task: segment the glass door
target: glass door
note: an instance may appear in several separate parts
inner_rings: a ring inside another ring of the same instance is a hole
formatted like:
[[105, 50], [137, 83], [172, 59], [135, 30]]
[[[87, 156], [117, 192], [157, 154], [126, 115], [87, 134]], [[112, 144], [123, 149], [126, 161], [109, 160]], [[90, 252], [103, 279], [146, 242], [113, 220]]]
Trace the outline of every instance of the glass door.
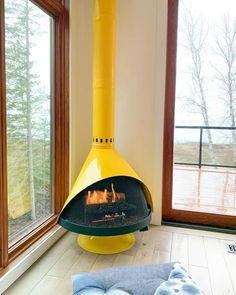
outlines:
[[214, 9], [211, 0], [184, 0], [174, 1], [170, 0], [168, 12], [168, 41], [166, 90], [165, 128], [163, 194], [163, 219], [195, 223], [202, 223], [212, 225], [236, 227], [236, 3], [232, 0], [223, 1], [219, 0], [214, 1]]

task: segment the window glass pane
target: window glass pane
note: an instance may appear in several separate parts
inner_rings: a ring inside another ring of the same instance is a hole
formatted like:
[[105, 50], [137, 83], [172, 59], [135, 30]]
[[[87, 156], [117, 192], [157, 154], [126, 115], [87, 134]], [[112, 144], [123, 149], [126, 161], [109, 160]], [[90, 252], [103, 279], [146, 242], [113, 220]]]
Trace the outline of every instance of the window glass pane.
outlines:
[[236, 216], [236, 204], [235, 200], [236, 184], [236, 0], [179, 0], [177, 43], [177, 57], [176, 80], [174, 158], [173, 183], [173, 191], [172, 204], [174, 209], [182, 209], [192, 211], [230, 215]]
[[33, 227], [37, 225], [41, 222], [53, 212], [53, 206], [51, 190], [51, 176], [52, 172], [51, 157], [52, 142], [51, 137], [51, 76], [52, 18], [31, 2], [27, 0], [5, 0], [5, 34], [6, 68], [7, 124], [7, 133], [8, 189], [9, 238], [10, 243], [13, 242]]

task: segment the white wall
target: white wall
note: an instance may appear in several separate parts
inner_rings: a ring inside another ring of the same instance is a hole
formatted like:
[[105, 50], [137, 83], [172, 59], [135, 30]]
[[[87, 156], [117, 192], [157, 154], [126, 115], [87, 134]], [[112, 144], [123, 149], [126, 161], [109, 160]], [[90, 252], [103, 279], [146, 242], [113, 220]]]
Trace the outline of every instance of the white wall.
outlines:
[[[159, 224], [161, 219], [162, 171], [163, 114], [164, 106], [165, 71], [166, 33], [167, 0], [117, 0], [117, 69], [116, 98], [115, 139], [118, 150], [131, 165], [147, 185], [151, 191], [154, 203], [153, 224]], [[71, 183], [75, 180], [90, 148], [92, 133], [92, 0], [71, 0], [71, 104]]]

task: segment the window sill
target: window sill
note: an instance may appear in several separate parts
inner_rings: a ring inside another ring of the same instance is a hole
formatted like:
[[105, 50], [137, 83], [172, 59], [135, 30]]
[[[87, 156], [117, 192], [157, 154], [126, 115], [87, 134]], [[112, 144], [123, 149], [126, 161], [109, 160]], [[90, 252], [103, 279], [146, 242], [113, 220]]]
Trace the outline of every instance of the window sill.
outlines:
[[7, 267], [0, 271], [0, 295], [29, 268], [35, 261], [39, 259], [41, 255], [42, 255], [66, 232], [63, 228], [58, 225], [56, 225], [46, 234], [29, 248], [16, 259]]

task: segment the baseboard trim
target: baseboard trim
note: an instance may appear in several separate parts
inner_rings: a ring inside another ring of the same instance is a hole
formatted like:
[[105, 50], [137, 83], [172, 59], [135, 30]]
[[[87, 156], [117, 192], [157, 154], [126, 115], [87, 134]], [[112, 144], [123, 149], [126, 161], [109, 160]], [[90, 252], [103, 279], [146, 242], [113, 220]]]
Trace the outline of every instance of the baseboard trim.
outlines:
[[3, 273], [0, 279], [0, 295], [12, 284], [36, 261], [63, 235], [67, 232], [60, 226], [57, 225], [52, 229], [43, 237], [28, 249], [15, 260], [5, 269], [1, 272]]
[[193, 229], [199, 230], [203, 230], [207, 231], [223, 233], [228, 234], [236, 234], [236, 228], [225, 228], [212, 226], [206, 225], [194, 224], [170, 221], [162, 221], [162, 223], [160, 224], [164, 225], [178, 227]]

